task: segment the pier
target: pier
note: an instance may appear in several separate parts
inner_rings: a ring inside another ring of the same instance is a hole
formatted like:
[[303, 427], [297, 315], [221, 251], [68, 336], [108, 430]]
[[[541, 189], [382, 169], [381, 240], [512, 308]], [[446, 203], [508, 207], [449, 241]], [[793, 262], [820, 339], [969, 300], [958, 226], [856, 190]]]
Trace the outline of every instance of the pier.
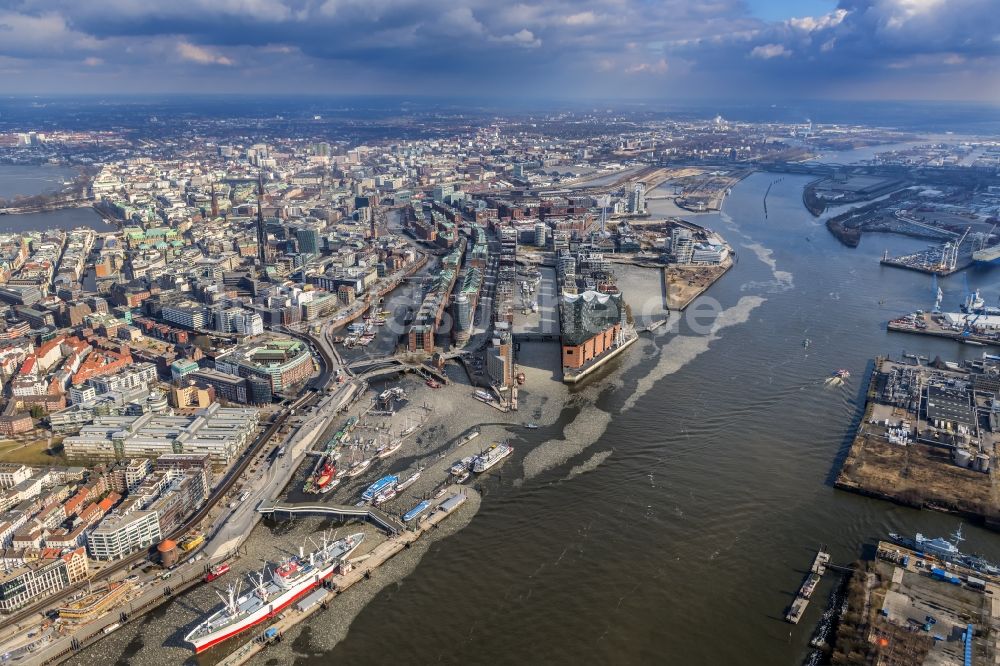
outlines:
[[427, 531], [435, 528], [467, 500], [467, 488], [456, 487], [457, 492], [451, 493], [431, 510], [418, 518], [415, 525], [409, 529], [403, 528], [400, 532], [381, 543], [369, 552], [349, 561], [340, 573], [331, 576], [328, 587], [322, 587], [312, 594], [323, 593], [310, 607], [300, 610], [287, 610], [279, 616], [276, 622], [263, 630], [220, 662], [218, 666], [238, 666], [247, 662], [255, 655], [264, 650], [270, 642], [263, 638], [268, 635], [281, 635], [319, 610], [326, 608], [335, 598], [355, 584], [369, 578], [373, 570], [407, 548]]
[[654, 332], [660, 328], [668, 323], [669, 319], [669, 312], [667, 318], [656, 320], [651, 322], [646, 326], [637, 330], [638, 333], [649, 332]]
[[786, 614], [785, 620], [793, 624], [797, 624], [807, 608], [812, 595], [825, 572], [831, 556], [824, 550], [825, 546], [821, 546], [816, 555], [808, 573]]
[[405, 529], [403, 523], [394, 517], [374, 507], [366, 505], [360, 506], [317, 503], [308, 502], [290, 503], [270, 501], [262, 501], [257, 508], [257, 512], [268, 517], [275, 518], [284, 515], [291, 517], [297, 515], [317, 515], [333, 517], [343, 521], [358, 519], [367, 521], [386, 531], [389, 535], [397, 535]]
[[935, 265], [921, 262], [911, 256], [905, 257], [887, 257], [880, 260], [881, 265], [910, 270], [918, 272], [946, 277], [969, 267], [973, 263], [971, 257], [965, 260], [959, 260], [955, 265]]
[[[1000, 338], [989, 335], [978, 334], [969, 330], [958, 330], [946, 327], [933, 317], [928, 321], [922, 321], [923, 326], [918, 326], [912, 321], [908, 321], [904, 318], [888, 321], [887, 330], [895, 332], [952, 339], [961, 343], [977, 346], [1000, 346]], [[975, 318], [974, 314], [971, 318]]]

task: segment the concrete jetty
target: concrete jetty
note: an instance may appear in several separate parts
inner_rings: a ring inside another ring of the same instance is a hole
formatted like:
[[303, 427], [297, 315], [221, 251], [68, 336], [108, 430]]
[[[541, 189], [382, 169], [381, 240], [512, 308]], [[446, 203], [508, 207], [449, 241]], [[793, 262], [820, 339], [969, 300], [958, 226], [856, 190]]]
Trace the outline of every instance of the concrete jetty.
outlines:
[[830, 560], [830, 555], [821, 547], [818, 551], [808, 573], [787, 612], [785, 617], [788, 622], [795, 624], [799, 622], [807, 607], [811, 597], [826, 570], [826, 567]]
[[1000, 338], [947, 328], [931, 317], [928, 321], [921, 322], [923, 326], [918, 327], [906, 317], [887, 322], [887, 330], [896, 332], [951, 339], [961, 343], [979, 346], [1000, 346]]

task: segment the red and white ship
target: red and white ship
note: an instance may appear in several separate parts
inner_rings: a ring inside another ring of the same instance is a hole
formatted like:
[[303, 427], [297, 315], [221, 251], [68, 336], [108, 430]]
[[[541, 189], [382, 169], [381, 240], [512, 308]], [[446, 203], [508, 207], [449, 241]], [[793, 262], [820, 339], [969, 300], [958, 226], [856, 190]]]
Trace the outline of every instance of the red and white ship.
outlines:
[[196, 654], [201, 652], [277, 615], [294, 602], [320, 586], [333, 574], [336, 569], [360, 544], [364, 537], [363, 533], [357, 533], [329, 543], [324, 535], [322, 547], [305, 556], [300, 547], [300, 555], [283, 561], [273, 569], [265, 582], [267, 568], [248, 577], [253, 590], [243, 595], [239, 584], [227, 588], [225, 595], [218, 593], [223, 603], [221, 608], [213, 612], [185, 637], [185, 641], [192, 645]]

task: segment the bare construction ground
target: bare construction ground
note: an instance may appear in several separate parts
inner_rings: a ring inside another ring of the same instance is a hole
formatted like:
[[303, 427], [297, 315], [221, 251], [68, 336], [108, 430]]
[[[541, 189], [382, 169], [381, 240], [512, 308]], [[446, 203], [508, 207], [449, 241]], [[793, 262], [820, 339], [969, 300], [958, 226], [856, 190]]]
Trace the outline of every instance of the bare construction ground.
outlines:
[[960, 467], [951, 463], [948, 450], [921, 444], [902, 446], [861, 433], [855, 439], [836, 481], [837, 487], [889, 499], [913, 506], [946, 509], [984, 518], [990, 523], [998, 519], [998, 505], [995, 498], [992, 475]]
[[722, 264], [711, 266], [684, 266], [672, 265], [664, 269], [666, 282], [667, 304], [671, 310], [682, 310], [725, 274], [732, 265], [732, 258], [728, 256]]

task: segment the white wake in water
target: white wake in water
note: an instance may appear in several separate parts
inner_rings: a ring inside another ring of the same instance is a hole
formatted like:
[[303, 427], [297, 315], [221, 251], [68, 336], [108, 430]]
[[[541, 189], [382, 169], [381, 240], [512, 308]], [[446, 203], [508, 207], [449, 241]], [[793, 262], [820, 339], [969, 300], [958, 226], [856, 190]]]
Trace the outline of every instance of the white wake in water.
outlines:
[[749, 284], [758, 284], [772, 292], [785, 291], [792, 289], [794, 285], [792, 273], [778, 269], [776, 261], [773, 256], [773, 251], [765, 247], [758, 242], [741, 243], [741, 245], [753, 252], [761, 262], [768, 266], [771, 270], [773, 280], [765, 282], [751, 283]]

